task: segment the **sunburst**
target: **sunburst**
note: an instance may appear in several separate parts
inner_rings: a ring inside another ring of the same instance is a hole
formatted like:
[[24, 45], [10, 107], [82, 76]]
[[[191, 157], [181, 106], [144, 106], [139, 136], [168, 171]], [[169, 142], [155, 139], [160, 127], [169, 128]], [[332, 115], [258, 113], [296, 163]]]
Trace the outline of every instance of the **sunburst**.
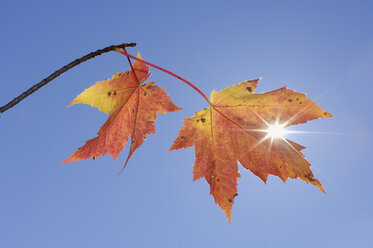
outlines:
[[276, 138], [280, 138], [284, 139], [287, 132], [284, 124], [281, 124], [277, 122], [274, 122], [276, 123], [272, 125], [268, 125], [268, 129], [267, 129], [263, 131], [267, 132], [267, 138], [276, 139]]

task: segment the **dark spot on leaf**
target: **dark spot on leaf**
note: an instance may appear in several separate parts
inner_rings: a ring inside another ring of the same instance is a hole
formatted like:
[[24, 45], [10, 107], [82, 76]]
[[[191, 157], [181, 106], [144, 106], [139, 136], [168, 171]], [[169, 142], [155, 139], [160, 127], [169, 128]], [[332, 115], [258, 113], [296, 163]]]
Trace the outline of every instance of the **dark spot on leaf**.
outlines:
[[94, 160], [97, 158], [94, 156], [91, 158]]
[[144, 141], [146, 138], [146, 136], [143, 136]]
[[216, 179], [218, 183], [220, 180], [219, 178]]
[[197, 118], [196, 122], [198, 123], [199, 121]]
[[299, 103], [302, 104], [302, 101]]
[[310, 172], [309, 174], [305, 174], [305, 176], [310, 182], [314, 182], [315, 180], [312, 176], [312, 175]]
[[185, 139], [185, 137], [183, 136], [179, 137], [182, 139]]
[[252, 92], [252, 88], [250, 87], [245, 88], [250, 92]]
[[229, 202], [232, 202], [232, 199], [228, 199]]
[[205, 121], [205, 118], [201, 118], [201, 120], [204, 124]]
[[235, 118], [239, 121], [241, 121], [243, 119], [239, 117]]
[[135, 111], [136, 110], [132, 109], [132, 113], [135, 113]]
[[299, 101], [299, 98], [296, 98], [297, 101]]
[[324, 115], [327, 115], [327, 112], [324, 112]]
[[288, 102], [292, 102], [293, 100], [292, 99], [288, 99]]
[[135, 140], [131, 140], [131, 143], [135, 143]]
[[107, 96], [111, 96], [111, 92], [106, 93], [109, 95]]
[[143, 95], [146, 96], [147, 94], [145, 91]]
[[114, 90], [113, 95], [116, 95], [118, 93], [115, 91]]

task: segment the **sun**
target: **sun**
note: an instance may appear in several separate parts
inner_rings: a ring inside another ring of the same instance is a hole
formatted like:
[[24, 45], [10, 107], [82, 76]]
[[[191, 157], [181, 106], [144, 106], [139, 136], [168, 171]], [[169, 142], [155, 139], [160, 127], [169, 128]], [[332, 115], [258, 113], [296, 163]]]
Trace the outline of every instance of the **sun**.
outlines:
[[267, 138], [271, 138], [273, 139], [277, 138], [281, 138], [283, 139], [286, 132], [284, 125], [280, 125], [277, 121], [274, 125], [269, 125], [268, 129], [266, 130], [267, 134]]

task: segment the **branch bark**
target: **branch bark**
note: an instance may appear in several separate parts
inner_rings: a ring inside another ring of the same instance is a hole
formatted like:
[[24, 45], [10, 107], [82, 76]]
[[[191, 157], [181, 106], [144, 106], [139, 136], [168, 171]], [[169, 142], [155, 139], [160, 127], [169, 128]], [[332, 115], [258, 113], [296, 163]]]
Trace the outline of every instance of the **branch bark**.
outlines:
[[78, 65], [83, 62], [84, 62], [104, 53], [111, 51], [113, 51], [119, 48], [131, 47], [135, 47], [137, 43], [122, 43], [124, 44], [116, 45], [112, 45], [88, 54], [69, 63], [53, 73], [46, 78], [39, 82], [5, 105], [1, 107], [0, 108], [0, 114], [13, 107], [21, 101], [54, 79], [65, 72]]

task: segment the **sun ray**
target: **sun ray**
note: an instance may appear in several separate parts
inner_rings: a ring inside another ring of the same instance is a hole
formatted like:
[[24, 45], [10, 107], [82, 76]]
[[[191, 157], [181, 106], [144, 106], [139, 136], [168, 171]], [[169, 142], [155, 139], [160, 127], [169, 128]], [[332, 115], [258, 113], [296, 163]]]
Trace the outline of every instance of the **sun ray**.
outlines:
[[287, 140], [288, 139], [283, 138], [283, 139], [289, 146], [290, 147], [296, 152], [299, 156], [304, 157], [304, 155], [292, 146]]
[[314, 134], [337, 135], [344, 135], [348, 136], [352, 135], [356, 135], [356, 133], [347, 133], [331, 132], [326, 132], [314, 131], [310, 131], [294, 130], [288, 130], [285, 132], [292, 134]]

